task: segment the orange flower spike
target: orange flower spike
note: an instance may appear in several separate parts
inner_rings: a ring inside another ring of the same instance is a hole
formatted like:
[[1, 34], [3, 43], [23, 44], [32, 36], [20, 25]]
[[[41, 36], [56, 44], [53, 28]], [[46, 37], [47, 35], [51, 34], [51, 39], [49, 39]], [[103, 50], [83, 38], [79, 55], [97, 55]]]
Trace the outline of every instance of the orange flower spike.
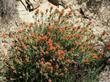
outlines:
[[75, 42], [74, 40], [73, 45], [78, 45], [79, 44], [76, 40]]
[[34, 38], [36, 38], [36, 34], [35, 33], [31, 33], [31, 36]]
[[41, 60], [40, 63], [42, 66], [44, 63], [44, 61]]
[[48, 38], [46, 35], [45, 37], [46, 41]]
[[89, 64], [89, 60], [90, 59], [86, 58], [81, 61], [85, 64]]
[[54, 34], [53, 37], [56, 37], [58, 35]]
[[82, 45], [78, 48], [81, 50], [85, 49], [84, 48], [84, 46]]
[[53, 45], [52, 43], [48, 43], [48, 44], [51, 48]]
[[48, 82], [52, 82], [51, 78], [50, 80], [49, 78]]
[[95, 59], [97, 59], [98, 61], [99, 57], [95, 54], [92, 54], [92, 58]]
[[41, 39], [43, 41], [47, 40], [49, 38], [46, 36], [42, 36]]
[[99, 55], [99, 59], [102, 59], [103, 56], [101, 55]]
[[93, 49], [93, 46], [92, 45], [88, 45], [88, 49]]
[[68, 35], [67, 38], [69, 41], [72, 37], [72, 35]]
[[74, 52], [74, 48], [72, 48], [71, 47], [70, 52]]
[[71, 63], [71, 60], [70, 59], [66, 59], [66, 63], [69, 64]]
[[2, 33], [1, 36], [2, 38], [6, 38], [7, 36], [7, 34], [6, 33]]
[[48, 41], [48, 45], [51, 46], [52, 46], [53, 41], [50, 39]]
[[40, 42], [42, 37], [39, 35], [38, 38], [38, 42]]
[[75, 36], [76, 38], [80, 38], [81, 40], [82, 36], [81, 34], [76, 34]]
[[110, 52], [110, 41], [106, 46], [106, 47]]
[[48, 32], [46, 33], [49, 35], [52, 33]]
[[45, 63], [43, 57], [40, 61], [40, 64], [43, 65]]
[[53, 29], [55, 26], [50, 25], [48, 28], [49, 31], [53, 30]]
[[64, 50], [58, 50], [58, 54], [60, 55], [64, 55], [65, 54]]
[[23, 28], [19, 28], [18, 31], [20, 33], [21, 33], [25, 30]]
[[64, 27], [60, 28], [59, 27], [59, 31], [62, 33], [64, 33], [65, 29]]
[[49, 49], [47, 50], [55, 50], [57, 48], [51, 45]]
[[58, 58], [60, 60], [64, 60], [64, 56], [63, 55], [59, 55]]
[[64, 58], [64, 54], [65, 54], [64, 50], [58, 50], [57, 55], [59, 60], [63, 60]]

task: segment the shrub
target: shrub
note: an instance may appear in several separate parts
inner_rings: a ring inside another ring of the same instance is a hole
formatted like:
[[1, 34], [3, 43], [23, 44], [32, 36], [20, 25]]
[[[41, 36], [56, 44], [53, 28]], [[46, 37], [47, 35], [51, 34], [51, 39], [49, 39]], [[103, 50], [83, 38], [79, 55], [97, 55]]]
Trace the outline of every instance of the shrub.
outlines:
[[[22, 82], [20, 81], [27, 82], [36, 82], [34, 81], [40, 82], [44, 82], [48, 80], [56, 81], [59, 82], [63, 81], [67, 82], [67, 79], [71, 79], [71, 81], [70, 82], [79, 78], [80, 79], [82, 78], [83, 74], [85, 75], [87, 74], [89, 69], [91, 70], [93, 70], [98, 67], [99, 63], [101, 63], [102, 57], [103, 59], [103, 54], [101, 54], [93, 48], [94, 39], [95, 37], [89, 28], [81, 28], [80, 26], [76, 26], [60, 27], [55, 25], [51, 25], [45, 28], [44, 28], [43, 32], [37, 32], [35, 31], [33, 26], [29, 26], [29, 28], [20, 28], [16, 34], [12, 34], [9, 36], [12, 40], [10, 44], [11, 44], [11, 49], [13, 53], [13, 54], [11, 57], [10, 62], [4, 62], [6, 63], [8, 67], [6, 72], [5, 75], [7, 79], [8, 82], [9, 82], [12, 80], [15, 82]], [[72, 76], [72, 77], [70, 76], [71, 74]]]
[[[7, 37], [12, 41], [9, 41], [11, 53], [13, 54], [9, 57], [9, 61], [5, 60], [4, 61], [6, 68], [6, 70], [4, 74], [4, 77], [6, 77], [6, 81], [9, 82], [58, 82], [76, 82], [80, 81], [85, 82], [94, 81], [96, 78], [96, 76], [99, 72], [103, 64], [102, 62], [104, 61], [105, 57], [104, 53], [94, 49], [94, 46], [96, 38], [89, 27], [90, 23], [89, 21], [89, 24], [84, 24], [84, 26], [78, 25], [76, 27], [72, 21], [73, 18], [70, 18], [73, 16], [71, 11], [70, 17], [69, 15], [62, 15], [65, 13], [60, 13], [60, 19], [58, 16], [58, 20], [53, 19], [49, 19], [48, 21], [52, 20], [51, 21], [51, 23], [46, 24], [44, 23], [39, 26], [38, 24], [32, 25], [34, 24], [26, 25], [25, 24], [15, 33], [10, 33]], [[3, 38], [6, 38], [6, 34], [2, 35]], [[38, 29], [38, 27], [42, 27], [44, 29]], [[54, 12], [52, 16], [54, 16], [58, 13], [54, 14]]]

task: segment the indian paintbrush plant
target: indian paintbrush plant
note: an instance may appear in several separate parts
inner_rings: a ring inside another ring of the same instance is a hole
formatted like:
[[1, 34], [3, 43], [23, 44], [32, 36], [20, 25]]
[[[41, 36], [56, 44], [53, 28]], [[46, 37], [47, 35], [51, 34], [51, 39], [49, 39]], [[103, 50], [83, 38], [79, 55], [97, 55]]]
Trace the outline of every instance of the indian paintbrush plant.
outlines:
[[50, 82], [47, 80], [52, 80], [52, 82], [62, 82], [60, 81], [67, 82], [70, 78], [70, 81], [69, 82], [75, 81], [79, 79], [80, 80], [90, 73], [88, 73], [88, 70], [90, 70], [95, 73], [96, 69], [98, 69], [99, 64], [102, 62], [104, 55], [105, 54], [101, 53], [93, 48], [94, 40], [95, 37], [92, 32], [89, 28], [82, 28], [79, 26], [59, 27], [55, 25], [51, 25], [45, 28], [44, 29], [41, 33], [34, 30], [34, 28], [31, 24], [31, 26], [27, 26], [27, 28], [20, 28], [17, 33], [13, 34], [12, 34], [9, 36], [8, 37], [12, 39], [11, 44], [10, 46], [13, 53], [14, 54], [10, 57], [10, 61], [6, 62], [5, 62], [7, 69], [4, 76], [6, 77], [7, 81], [8, 82], [12, 82], [10, 81], [17, 82], [22, 82], [20, 81], [27, 82], [36, 82], [34, 81], [41, 82]]
[[[53, 13], [50, 17], [46, 23], [41, 23], [43, 24], [38, 25], [38, 23], [26, 25], [24, 23], [23, 26], [19, 28], [17, 32], [13, 33], [6, 34], [4, 33], [2, 34], [3, 42], [3, 46], [8, 46], [4, 44], [9, 44], [9, 48], [11, 52], [12, 55], [9, 56], [8, 60], [4, 59], [3, 61], [5, 65], [5, 71], [3, 74], [5, 78], [5, 82], [95, 82], [96, 79], [98, 74], [99, 74], [101, 69], [103, 65], [103, 62], [106, 57], [103, 51], [96, 50], [94, 47], [96, 40], [96, 38], [89, 26], [91, 22], [83, 25], [85, 26], [78, 25], [74, 25], [74, 18], [72, 18], [73, 14], [75, 16], [72, 11], [64, 15], [63, 11], [59, 13], [57, 12]], [[54, 18], [53, 16], [57, 15], [58, 13], [59, 17], [55, 19]], [[43, 28], [43, 30], [38, 28]], [[7, 41], [7, 37], [8, 39], [10, 41]]]

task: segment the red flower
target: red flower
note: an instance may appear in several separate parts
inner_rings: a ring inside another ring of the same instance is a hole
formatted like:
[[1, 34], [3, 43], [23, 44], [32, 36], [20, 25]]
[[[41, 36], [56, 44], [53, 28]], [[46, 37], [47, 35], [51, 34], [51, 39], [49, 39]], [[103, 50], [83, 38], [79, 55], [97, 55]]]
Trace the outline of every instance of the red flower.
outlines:
[[78, 45], [79, 44], [76, 40], [75, 42], [74, 40], [73, 45]]
[[50, 50], [55, 50], [57, 48], [53, 46], [49, 46], [51, 47], [47, 49]]
[[69, 64], [72, 62], [70, 59], [66, 59], [66, 63]]
[[57, 55], [59, 60], [63, 60], [64, 58], [64, 54], [65, 54], [64, 50], [58, 50]]
[[40, 63], [42, 66], [45, 62], [44, 63], [44, 59], [43, 57], [40, 61]]
[[106, 46], [106, 47], [110, 52], [110, 41]]
[[7, 34], [6, 33], [2, 33], [1, 36], [2, 38], [6, 38], [7, 36]]
[[48, 35], [50, 35], [50, 32], [47, 32]]
[[42, 41], [46, 41], [48, 38], [49, 37], [45, 36], [41, 35], [43, 36], [38, 36], [38, 42]]
[[48, 39], [48, 37], [46, 36], [42, 36], [41, 39], [43, 41]]
[[87, 58], [85, 58], [81, 61], [85, 64], [89, 64], [89, 59]]
[[65, 30], [65, 28], [64, 27], [60, 28], [59, 29], [59, 30], [62, 34]]
[[36, 38], [36, 34], [35, 33], [31, 33], [31, 36], [34, 38]]
[[20, 33], [24, 31], [24, 29], [23, 28], [19, 28], [18, 31]]
[[53, 37], [56, 37], [56, 34], [54, 34]]
[[82, 35], [80, 34], [76, 34], [75, 37], [78, 38], [82, 38]]
[[98, 61], [99, 57], [95, 54], [92, 54], [92, 58], [97, 59]]
[[50, 38], [47, 43], [48, 43], [49, 47], [50, 46], [54, 45], [52, 44], [53, 42]]
[[60, 55], [64, 55], [65, 54], [64, 50], [58, 50], [58, 54]]
[[55, 26], [52, 26], [52, 25], [48, 27], [49, 32], [50, 31], [54, 29], [52, 28], [55, 28]]
[[50, 79], [48, 79], [48, 82], [52, 82], [52, 80]]
[[67, 38], [67, 40], [70, 40], [72, 37], [72, 35], [68, 35]]
[[71, 47], [70, 52], [74, 52], [74, 48], [72, 48]]
[[93, 49], [93, 47], [94, 46], [90, 45], [89, 44], [88, 49]]

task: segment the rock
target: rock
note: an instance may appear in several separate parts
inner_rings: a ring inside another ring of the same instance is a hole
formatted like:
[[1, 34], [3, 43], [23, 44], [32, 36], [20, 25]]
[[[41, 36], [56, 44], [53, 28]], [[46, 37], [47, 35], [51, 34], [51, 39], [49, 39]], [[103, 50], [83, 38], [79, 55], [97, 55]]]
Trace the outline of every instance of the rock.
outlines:
[[110, 27], [109, 29], [110, 25], [110, 0], [77, 0], [77, 2], [84, 11], [86, 15], [91, 17], [90, 14], [91, 16], [91, 12], [93, 14], [92, 17], [94, 19], [94, 26], [93, 30], [95, 33], [96, 34], [100, 34], [104, 31], [106, 31], [110, 33]]
[[15, 29], [16, 27], [17, 29], [16, 24], [16, 23], [18, 20], [17, 12], [16, 5], [16, 0], [0, 0], [0, 33], [3, 32], [8, 32], [10, 30], [11, 31]]

